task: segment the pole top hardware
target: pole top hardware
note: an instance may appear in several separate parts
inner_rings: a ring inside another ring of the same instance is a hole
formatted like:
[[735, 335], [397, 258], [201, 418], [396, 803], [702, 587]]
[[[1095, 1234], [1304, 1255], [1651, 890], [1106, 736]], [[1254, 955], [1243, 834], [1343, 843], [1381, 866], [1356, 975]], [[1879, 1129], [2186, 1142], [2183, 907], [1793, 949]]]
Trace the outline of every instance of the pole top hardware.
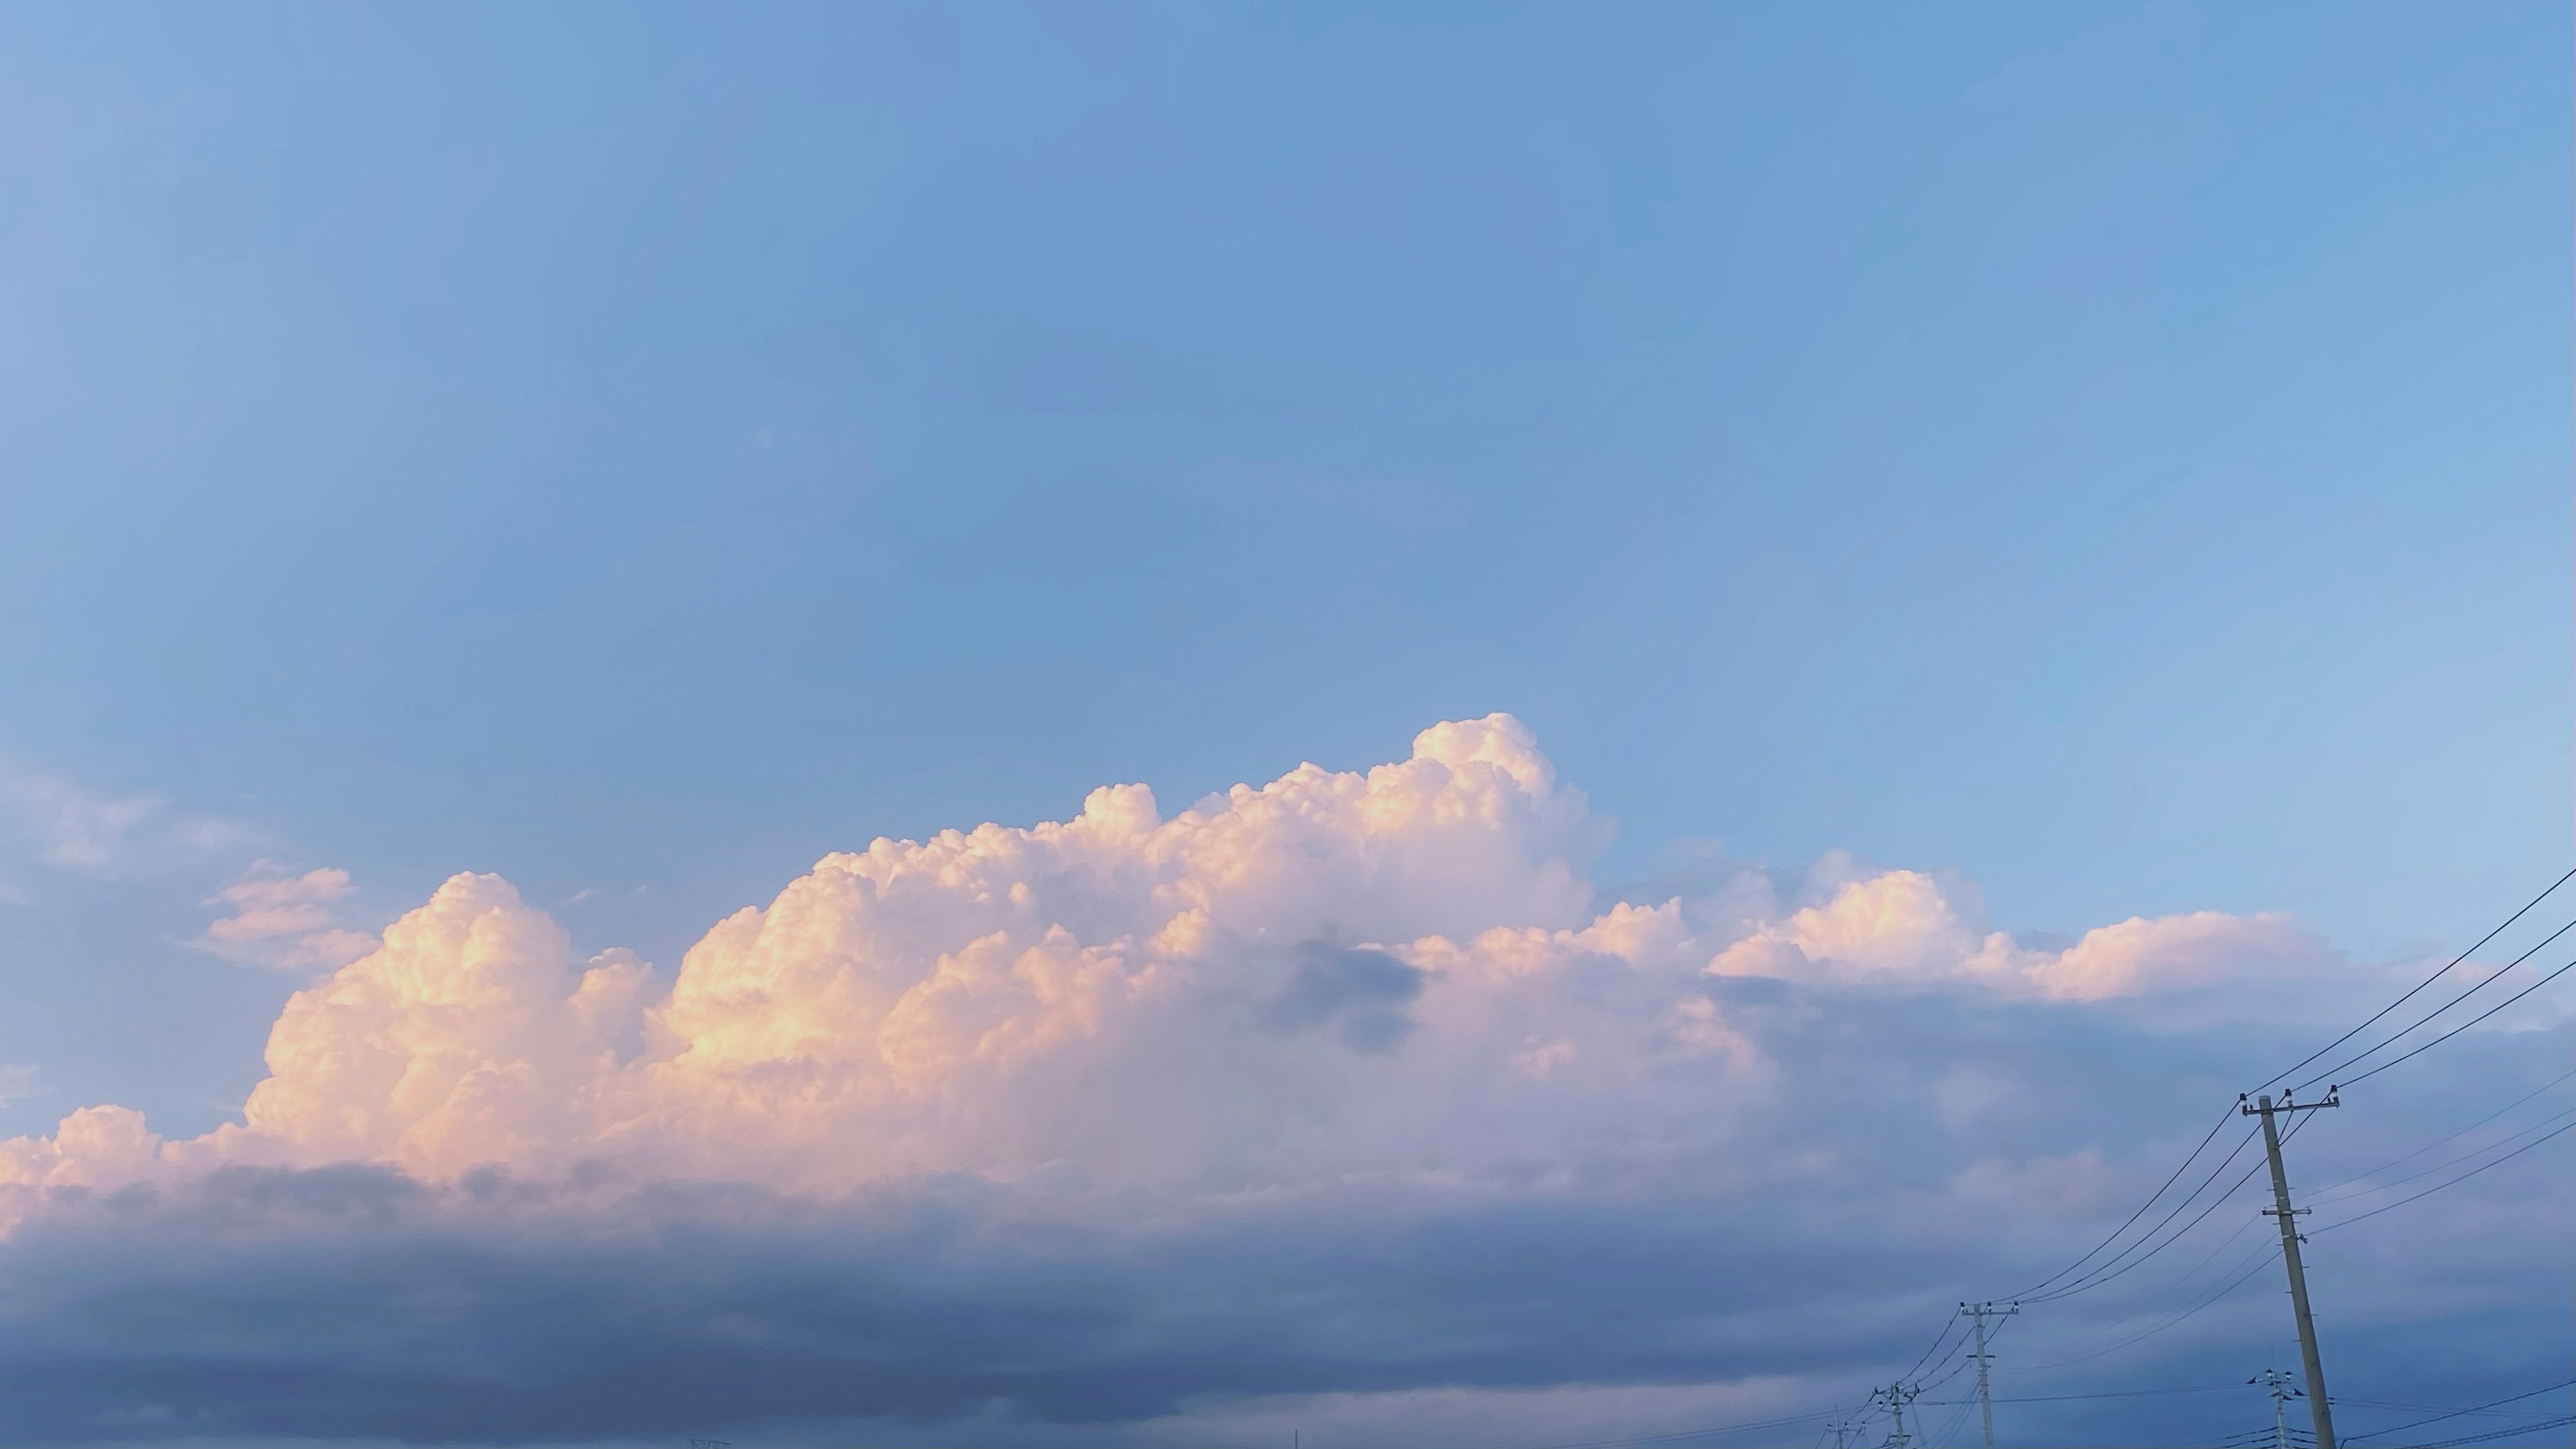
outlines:
[[2323, 1099], [2308, 1103], [2296, 1103], [2287, 1092], [2276, 1104], [2266, 1097], [2260, 1105], [2248, 1102], [2245, 1094], [2239, 1094], [2240, 1115], [2265, 1115], [2339, 1107], [2338, 1087], [2330, 1085], [2329, 1092]]

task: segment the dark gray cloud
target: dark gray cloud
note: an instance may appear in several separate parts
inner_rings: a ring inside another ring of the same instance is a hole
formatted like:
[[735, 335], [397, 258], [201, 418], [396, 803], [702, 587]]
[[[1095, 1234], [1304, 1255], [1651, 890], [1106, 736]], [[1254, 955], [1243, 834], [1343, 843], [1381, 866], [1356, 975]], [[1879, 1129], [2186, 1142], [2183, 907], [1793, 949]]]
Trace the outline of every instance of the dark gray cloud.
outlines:
[[1800, 1372], [1847, 1361], [1849, 1329], [1782, 1333], [1790, 1308], [1826, 1297], [1856, 1312], [1897, 1261], [1798, 1233], [1754, 1239], [1705, 1231], [1713, 1202], [1509, 1203], [1441, 1207], [1406, 1201], [1344, 1201], [1136, 1234], [1047, 1222], [1011, 1193], [969, 1182], [914, 1183], [823, 1208], [751, 1192], [642, 1192], [603, 1214], [594, 1204], [479, 1203], [378, 1172], [231, 1169], [180, 1195], [134, 1195], [33, 1229], [1, 1255], [12, 1289], [3, 1321], [11, 1425], [28, 1439], [113, 1439], [153, 1433], [475, 1441], [761, 1435], [869, 1417], [922, 1424], [977, 1414], [998, 1401], [1032, 1422], [1113, 1423], [1172, 1414], [1197, 1397], [1699, 1379], [1720, 1361], [1740, 1372]]

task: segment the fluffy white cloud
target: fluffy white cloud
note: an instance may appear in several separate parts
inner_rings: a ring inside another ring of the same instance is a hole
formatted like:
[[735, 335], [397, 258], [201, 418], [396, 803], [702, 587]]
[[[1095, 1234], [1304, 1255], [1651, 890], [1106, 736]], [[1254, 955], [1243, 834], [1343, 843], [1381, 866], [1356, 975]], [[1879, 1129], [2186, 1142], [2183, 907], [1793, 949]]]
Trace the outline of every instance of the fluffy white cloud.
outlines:
[[[210, 946], [291, 965], [370, 948], [288, 1002], [240, 1126], [164, 1144], [123, 1108], [76, 1112], [53, 1137], [0, 1143], [0, 1180], [20, 1192], [249, 1163], [379, 1161], [436, 1179], [492, 1164], [542, 1175], [601, 1158], [654, 1177], [748, 1179], [786, 1188], [836, 1188], [894, 1175], [950, 1171], [1207, 1193], [1279, 1191], [1367, 1176], [1497, 1183], [1615, 1162], [1623, 1172], [1707, 1157], [1775, 1090], [1777, 1074], [1725, 983], [1759, 977], [1823, 987], [1965, 990], [2020, 1000], [2093, 1002], [2333, 964], [2316, 942], [2276, 918], [2202, 914], [2105, 926], [2063, 951], [2028, 951], [1973, 919], [1932, 876], [1825, 862], [1794, 904], [1754, 872], [1712, 897], [1596, 908], [1587, 867], [1605, 832], [1515, 719], [1499, 715], [1424, 730], [1409, 759], [1356, 774], [1305, 765], [1262, 787], [1235, 786], [1167, 819], [1141, 784], [1096, 789], [1074, 819], [1021, 829], [990, 825], [827, 856], [767, 905], [728, 916], [687, 952], [665, 993], [650, 966], [621, 951], [577, 963], [561, 930], [496, 876], [458, 875], [372, 942], [335, 924], [344, 873], [258, 871], [226, 888]], [[2009, 1091], [1983, 1080], [1941, 1088], [1954, 1116]]]

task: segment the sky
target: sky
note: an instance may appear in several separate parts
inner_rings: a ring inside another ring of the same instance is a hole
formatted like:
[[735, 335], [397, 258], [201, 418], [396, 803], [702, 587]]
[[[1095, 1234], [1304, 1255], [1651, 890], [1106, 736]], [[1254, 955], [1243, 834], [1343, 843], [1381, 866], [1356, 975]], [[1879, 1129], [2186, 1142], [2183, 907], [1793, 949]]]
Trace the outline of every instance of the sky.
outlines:
[[[1802, 1415], [1900, 1379], [1960, 1298], [2006, 1297], [2108, 1234], [2234, 1100], [2473, 944], [2572, 864], [2576, 537], [2569, 16], [2549, 7], [1990, 6], [1970, 13], [1667, 7], [1102, 4], [0, 12], [0, 1411], [34, 1441], [1558, 1443]], [[2317, 1247], [2330, 1354], [2397, 1402], [2458, 1409], [2550, 1382], [2574, 1353], [2565, 1138]], [[2156, 1388], [2161, 1398], [1998, 1406], [2007, 1439], [2203, 1441], [2270, 1422], [2250, 1374], [2292, 1362], [2275, 1278], [2067, 1368], [2262, 1244], [2252, 1186], [2136, 1272], [2016, 1319], [2029, 1397]], [[2562, 977], [2300, 1127], [2301, 1177], [2408, 1176], [2563, 1111], [2575, 1000]], [[2512, 991], [2546, 974], [2565, 889], [2462, 964]]]

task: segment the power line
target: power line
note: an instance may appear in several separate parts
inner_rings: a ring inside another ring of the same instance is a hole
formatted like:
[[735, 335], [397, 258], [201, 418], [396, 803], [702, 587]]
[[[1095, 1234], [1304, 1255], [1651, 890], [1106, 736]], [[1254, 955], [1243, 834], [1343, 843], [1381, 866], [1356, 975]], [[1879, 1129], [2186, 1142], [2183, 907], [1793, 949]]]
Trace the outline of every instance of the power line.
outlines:
[[[2361, 1407], [2394, 1409], [2418, 1412], [2472, 1414], [2494, 1417], [2517, 1417], [2524, 1412], [2485, 1408], [2450, 1411], [2442, 1406], [2356, 1398], [2337, 1395], [2334, 1402], [2339, 1405], [2348, 1404]], [[2372, 1431], [2372, 1435], [2392, 1431]]]
[[2374, 1431], [2363, 1435], [2353, 1436], [2351, 1442], [2357, 1442], [2362, 1439], [2383, 1437], [2447, 1419], [2487, 1412], [2503, 1405], [2576, 1386], [2576, 1377], [2562, 1382], [2469, 1408], [2448, 1411], [2429, 1418]]
[[2149, 1261], [2188, 1234], [2210, 1215], [2233, 1198], [2255, 1174], [2263, 1170], [2264, 1164], [2258, 1161], [2181, 1228], [2143, 1255], [2122, 1267], [2066, 1293], [2061, 1293], [2039, 1301], [2048, 1302], [2104, 1284]]
[[1925, 1442], [1928, 1447], [1935, 1437], [1945, 1441], [1956, 1438], [1966, 1425], [1971, 1413], [1971, 1407], [1960, 1407], [1944, 1422], [1941, 1430], [1937, 1436], [1925, 1435]]
[[[2249, 1228], [2261, 1222], [2260, 1217], [2251, 1216], [2225, 1238], [2202, 1259], [2147, 1302], [2112, 1320], [2089, 1338], [2078, 1342], [2097, 1342], [2112, 1331], [2147, 1314], [2156, 1303], [2187, 1284]], [[2046, 1364], [2015, 1366], [2025, 1370], [2053, 1368], [2088, 1361], [2154, 1335], [2195, 1314], [2237, 1285], [2231, 1284], [2186, 1310], [2169, 1322], [2104, 1348]], [[2182, 1231], [2186, 1233], [2216, 1208], [2234, 1199], [2262, 1164], [2258, 1164], [2239, 1177], [2223, 1195]], [[2310, 1119], [2303, 1117], [2294, 1123], [2284, 1137], [2285, 1142], [2292, 1140]], [[2248, 1259], [2240, 1259], [2221, 1274], [2236, 1272]], [[2248, 1270], [2236, 1280], [2240, 1284], [2253, 1270]], [[2178, 1233], [2168, 1244], [2179, 1239]]]
[[[2057, 1361], [2020, 1367], [2030, 1371], [2063, 1367], [2096, 1359], [2166, 1331], [2202, 1311], [2240, 1286], [2267, 1265], [2269, 1258], [2280, 1251], [2277, 1244], [2267, 1242], [2257, 1246], [2255, 1258], [2241, 1260], [2228, 1271], [2245, 1268], [2239, 1275], [2192, 1306], [2150, 1329], [2096, 1351]], [[2251, 1261], [2252, 1267], [2243, 1266]]]
[[[2044, 1302], [2051, 1301], [2099, 1286], [2129, 1271], [2151, 1259], [2187, 1235], [2219, 1207], [2231, 1200], [2255, 1174], [2263, 1169], [2264, 1164], [2259, 1162], [2245, 1172], [2198, 1214], [2178, 1230], [2142, 1256], [2117, 1270], [2095, 1278], [2090, 1282], [2071, 1287], [2043, 1297], [2035, 1301]], [[2303, 1117], [2295, 1120], [2283, 1136], [2283, 1143], [2291, 1141], [2310, 1119]], [[2180, 1212], [2181, 1207], [2187, 1207], [2199, 1194], [2200, 1189], [2196, 1189], [2191, 1197], [2186, 1199], [2175, 1211]], [[2241, 1142], [2237, 1151], [2241, 1152], [2245, 1144]], [[2223, 1171], [2226, 1162], [2222, 1162], [2218, 1170]], [[2231, 1153], [2228, 1160], [2232, 1161], [2236, 1153]], [[2247, 1143], [2251, 1141], [2252, 1133], [2248, 1134]], [[2172, 1214], [2168, 1214], [2166, 1222], [2171, 1220]], [[2163, 1223], [2159, 1223], [2158, 1229], [2162, 1229]], [[2206, 1188], [2206, 1180], [2201, 1187]], [[2141, 1239], [2142, 1244], [2147, 1239]], [[2150, 1231], [2151, 1238], [2154, 1230]]]
[[2114, 1270], [2114, 1265], [2144, 1246], [2180, 1213], [2190, 1207], [2207, 1188], [2252, 1142], [2256, 1132], [2250, 1129], [2246, 1135], [2202, 1182], [2151, 1229], [2128, 1248], [2106, 1261], [2085, 1277], [2045, 1295], [2026, 1296], [2017, 1301], [2028, 1302], [2045, 1302], [2057, 1300], [2099, 1285], [2128, 1270], [2124, 1268]]
[[1928, 1383], [1918, 1383], [1917, 1392], [1928, 1389], [1937, 1388], [1953, 1379], [1966, 1369], [1973, 1359], [1963, 1356], [1949, 1366], [1948, 1372]]
[[2439, 1441], [2418, 1449], [2452, 1449], [2452, 1447], [2523, 1435], [2576, 1424], [2576, 1415], [2568, 1415], [2549, 1420]]
[[2319, 1191], [2330, 1192], [2374, 1176], [2432, 1150], [2492, 1121], [2537, 1096], [2576, 1077], [2576, 1070], [2571, 1070], [2460, 1129], [2425, 1144], [2404, 1155], [2365, 1172], [2329, 1185]]
[[2147, 1212], [2184, 1173], [2236, 1114], [2231, 1110], [2222, 1115], [2186, 1158], [2154, 1193], [2111, 1235], [2067, 1267], [2009, 1298], [2016, 1300], [2028, 1300], [2039, 1291], [2071, 1273], [2116, 1241]]
[[2186, 1285], [2248, 1230], [2261, 1222], [2260, 1216], [2249, 1215], [2239, 1227], [2226, 1237], [2202, 1259], [2144, 1303], [2104, 1325], [2079, 1343], [2098, 1341], [2123, 1325], [2147, 1314], [2166, 1298]]
[[[2152, 1258], [2158, 1253], [2162, 1253], [2176, 1243], [2182, 1243], [2183, 1238], [2189, 1238], [2193, 1227], [2199, 1227], [2211, 1214], [2235, 1199], [2239, 1191], [2244, 1191], [2244, 1186], [2250, 1181], [2254, 1181], [2254, 1174], [2262, 1170], [2262, 1163], [2256, 1163], [2240, 1173], [2236, 1173], [2236, 1181], [2228, 1184], [2228, 1189], [2211, 1200], [2207, 1207], [2203, 1207], [2191, 1220], [2175, 1230], [2171, 1238], [2166, 1238], [2163, 1243], [2157, 1243], [2143, 1258], [2139, 1258], [2113, 1274], [2108, 1274], [2083, 1285], [2089, 1289], [2096, 1289], [2104, 1284], [2133, 1269]], [[2054, 1302], [2062, 1297], [2075, 1297], [2070, 1291], [2069, 1294], [2053, 1294], [2053, 1297], [2046, 1297], [2039, 1302]], [[2232, 1235], [2228, 1235], [2228, 1240], [2236, 1240]], [[2081, 1289], [2074, 1289], [2074, 1292], [2081, 1292]], [[2190, 1207], [2190, 1203], [2183, 1206]], [[2154, 1298], [2147, 1301], [2154, 1302]]]
[[2576, 1116], [2576, 1107], [2571, 1107], [2496, 1142], [2399, 1178], [2358, 1188], [2353, 1191], [2310, 1200], [2310, 1206], [2320, 1206], [2388, 1190], [2394, 1187], [2466, 1162], [2558, 1121], [2562, 1117]]
[[[2118, 1398], [2179, 1395], [2229, 1391], [2241, 1385], [2217, 1385], [2202, 1387], [2110, 1391], [2080, 1394], [2020, 1397], [1997, 1397], [1994, 1403], [2039, 1403], [2085, 1401]], [[1954, 1401], [1924, 1400], [1925, 1404], [1975, 1404], [1975, 1399]]]
[[2576, 876], [2576, 869], [2572, 869], [2461, 954], [2372, 1016], [2299, 1062], [2261, 1084], [2254, 1090], [2261, 1091], [2282, 1081], [2369, 1027], [2458, 965], [2484, 946]]
[[[2576, 962], [2571, 962], [2528, 986], [2474, 1018], [2455, 1027], [2441, 1036], [2433, 1039], [2417, 1047], [2403, 1055], [2359, 1075], [2342, 1084], [2347, 1085], [2355, 1084], [2410, 1059], [2433, 1046], [2436, 1046], [2475, 1025], [2518, 1001], [2532, 992], [2567, 974], [2570, 969], [2576, 969]], [[2468, 993], [2464, 993], [2461, 999], [2465, 1000]], [[2365, 1057], [2370, 1054], [2365, 1052], [2361, 1055]], [[2431, 1015], [2440, 1015], [2439, 1011]], [[2430, 1015], [2424, 1020], [2431, 1020]], [[2456, 999], [2452, 1004], [2457, 1005]], [[2345, 1065], [2352, 1064], [2348, 1061]], [[2391, 1038], [2392, 1042], [2397, 1038]], [[2421, 1025], [2422, 1021], [2416, 1024]], [[2361, 1059], [2357, 1057], [2355, 1061]]]
[[2469, 1179], [2523, 1154], [2576, 1128], [2575, 1120], [2552, 1132], [2477, 1168], [2393, 1203], [2312, 1230], [2312, 1234], [2329, 1231], [2358, 1222], [2405, 1205]]
[[2571, 921], [2448, 1002], [2377, 1043], [2334, 1067], [2318, 1073], [2295, 1086], [2294, 1091], [2304, 1091], [2317, 1082], [2339, 1077], [2343, 1070], [2390, 1046], [2418, 1027], [2449, 1011], [2497, 980], [2576, 927], [2576, 921]]

